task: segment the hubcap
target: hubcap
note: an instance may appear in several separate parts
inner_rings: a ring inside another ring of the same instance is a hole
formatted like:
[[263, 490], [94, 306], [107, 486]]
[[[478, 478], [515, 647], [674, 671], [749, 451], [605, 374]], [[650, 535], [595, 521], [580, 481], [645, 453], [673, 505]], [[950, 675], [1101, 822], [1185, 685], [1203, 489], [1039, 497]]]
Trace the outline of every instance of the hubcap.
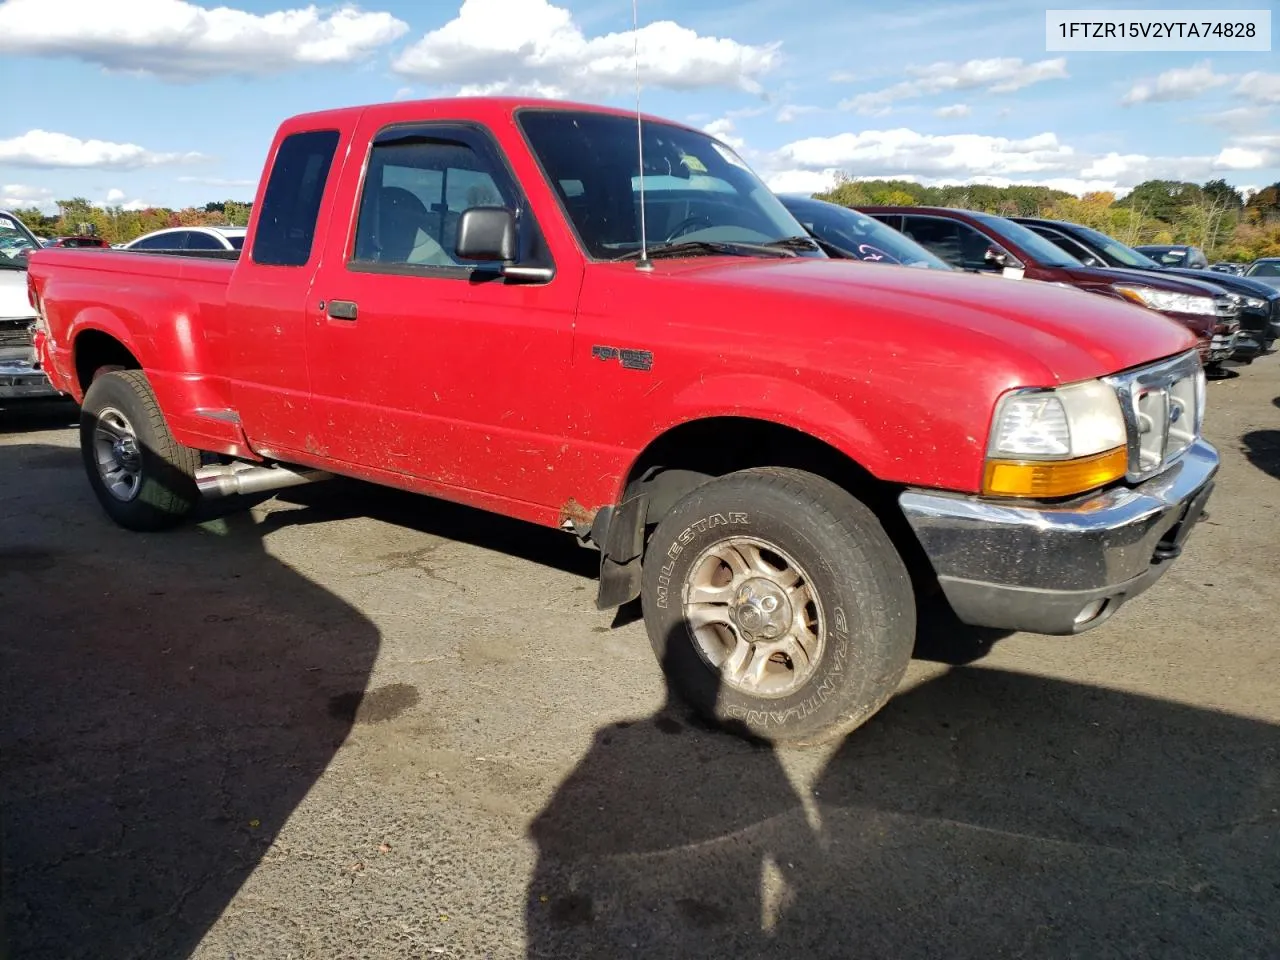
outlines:
[[135, 432], [128, 418], [117, 409], [108, 407], [99, 411], [94, 431], [94, 454], [100, 477], [107, 490], [118, 500], [129, 501], [138, 495], [142, 479], [142, 467], [140, 451]]
[[691, 566], [683, 592], [685, 619], [696, 649], [726, 685], [756, 697], [779, 698], [793, 693], [809, 680], [822, 656], [825, 639], [823, 616], [812, 582], [805, 571], [784, 550], [756, 538], [738, 537], [717, 543], [705, 550]]

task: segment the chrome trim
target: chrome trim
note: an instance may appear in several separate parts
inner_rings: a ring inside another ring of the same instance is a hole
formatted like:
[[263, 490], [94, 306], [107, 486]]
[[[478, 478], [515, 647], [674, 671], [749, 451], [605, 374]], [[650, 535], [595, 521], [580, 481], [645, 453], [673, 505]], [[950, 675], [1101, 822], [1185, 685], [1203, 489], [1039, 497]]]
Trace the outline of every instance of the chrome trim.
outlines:
[[[1140, 483], [1155, 476], [1175, 464], [1198, 438], [1204, 411], [1199, 409], [1201, 395], [1195, 384], [1203, 368], [1197, 351], [1192, 350], [1171, 359], [1103, 378], [1117, 392], [1126, 427], [1128, 455], [1128, 471], [1126, 479], [1131, 483]], [[1171, 450], [1169, 444], [1171, 422], [1166, 414], [1179, 407], [1184, 415], [1189, 413], [1195, 428], [1188, 441]], [[1160, 398], [1160, 406], [1167, 412], [1161, 423], [1149, 423], [1144, 431], [1142, 400], [1153, 395]], [[1158, 462], [1148, 465], [1143, 464], [1143, 435], [1158, 429], [1160, 438]], [[1186, 410], [1185, 398], [1179, 398], [1182, 403], [1169, 403], [1175, 388], [1186, 383], [1195, 409]]]
[[1191, 506], [1202, 507], [1220, 465], [1217, 451], [1204, 440], [1195, 440], [1177, 462], [1160, 475], [1135, 487], [1121, 486], [1059, 504], [1002, 502], [978, 497], [911, 489], [899, 495], [899, 506], [923, 548], [957, 614], [967, 623], [1056, 634], [1075, 633], [1097, 624], [1075, 619], [1092, 603], [1102, 601], [1099, 611], [1109, 612], [1159, 579], [1179, 547], [1168, 538]]

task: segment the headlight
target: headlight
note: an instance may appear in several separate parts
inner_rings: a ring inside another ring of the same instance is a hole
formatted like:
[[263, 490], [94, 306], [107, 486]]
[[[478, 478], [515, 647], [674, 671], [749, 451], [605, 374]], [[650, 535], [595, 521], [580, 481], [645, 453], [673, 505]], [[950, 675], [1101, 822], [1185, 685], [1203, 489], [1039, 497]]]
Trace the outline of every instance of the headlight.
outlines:
[[1116, 284], [1112, 288], [1122, 296], [1138, 304], [1160, 312], [1170, 312], [1216, 316], [1215, 304], [1211, 297], [1165, 291], [1143, 286]]
[[1119, 400], [1113, 389], [1098, 381], [1088, 381], [1055, 389], [1015, 390], [1005, 395], [998, 404], [992, 426], [984, 472], [983, 492], [990, 495], [1048, 498], [1068, 496], [1094, 489], [1125, 476], [1128, 467], [1127, 434]]
[[1258, 310], [1264, 310], [1269, 306], [1265, 299], [1253, 297], [1245, 297], [1243, 300], [1244, 306], [1249, 309]]

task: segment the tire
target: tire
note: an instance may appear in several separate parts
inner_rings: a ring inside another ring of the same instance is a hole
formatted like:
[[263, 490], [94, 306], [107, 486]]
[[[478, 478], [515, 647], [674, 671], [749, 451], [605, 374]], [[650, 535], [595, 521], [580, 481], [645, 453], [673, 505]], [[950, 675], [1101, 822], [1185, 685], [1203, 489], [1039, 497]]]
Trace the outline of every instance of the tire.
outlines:
[[93, 380], [81, 405], [80, 428], [81, 452], [91, 487], [107, 514], [121, 527], [136, 531], [156, 531], [176, 527], [192, 512], [199, 498], [194, 475], [200, 462], [199, 452], [175, 442], [144, 373], [138, 369], [104, 373]]
[[909, 574], [898, 552], [873, 513], [845, 490], [820, 477], [794, 469], [758, 468], [731, 474], [693, 489], [660, 521], [649, 543], [643, 568], [642, 602], [647, 632], [671, 687], [700, 714], [739, 733], [766, 741], [816, 743], [850, 731], [872, 716], [893, 695], [909, 663], [915, 638], [916, 609]]

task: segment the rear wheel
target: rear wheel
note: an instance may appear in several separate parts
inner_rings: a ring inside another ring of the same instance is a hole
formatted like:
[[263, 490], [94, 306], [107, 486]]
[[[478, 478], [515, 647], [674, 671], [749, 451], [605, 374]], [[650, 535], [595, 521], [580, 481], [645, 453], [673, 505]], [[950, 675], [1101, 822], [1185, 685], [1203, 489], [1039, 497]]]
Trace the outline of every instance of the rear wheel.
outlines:
[[887, 702], [906, 671], [915, 639], [915, 606], [907, 568], [873, 513], [843, 489], [812, 474], [790, 469], [762, 468], [735, 473], [699, 486], [679, 501], [657, 526], [646, 553], [642, 599], [649, 637], [673, 688], [701, 714], [754, 736], [777, 741], [820, 741], [855, 728]]
[[194, 475], [201, 459], [199, 453], [174, 441], [143, 371], [136, 370], [105, 372], [92, 381], [81, 408], [80, 427], [81, 452], [91, 487], [108, 515], [121, 526], [135, 531], [155, 531], [175, 526], [184, 520], [199, 500]]

